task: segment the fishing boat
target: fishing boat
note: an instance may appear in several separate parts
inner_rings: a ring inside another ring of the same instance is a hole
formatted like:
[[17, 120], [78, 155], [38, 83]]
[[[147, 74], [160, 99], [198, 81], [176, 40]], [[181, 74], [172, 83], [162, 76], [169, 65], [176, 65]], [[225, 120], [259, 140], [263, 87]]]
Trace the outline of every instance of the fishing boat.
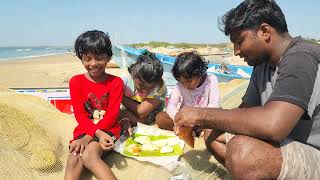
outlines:
[[[49, 102], [54, 106], [60, 111], [67, 114], [73, 114], [73, 110], [71, 100], [69, 88], [65, 87], [58, 87], [56, 88], [10, 88], [13, 90], [17, 93], [31, 95], [39, 97]], [[174, 87], [168, 87], [168, 90], [171, 95], [172, 88]], [[166, 97], [166, 101], [168, 100], [169, 96], [168, 94]]]
[[69, 88], [65, 87], [59, 87], [57, 88], [11, 88], [11, 89], [20, 94], [26, 94], [30, 95], [37, 96], [49, 102], [59, 110], [64, 113], [71, 114], [73, 114], [73, 110], [71, 102], [70, 93]]
[[[210, 74], [214, 74], [215, 75], [222, 81], [229, 81], [233, 79], [249, 79], [251, 76], [253, 68], [249, 66], [231, 65], [223, 64], [209, 63], [207, 72]], [[146, 49], [138, 49], [130, 46], [118, 45], [115, 48], [126, 54], [130, 57], [136, 57], [140, 55], [142, 53], [146, 51]], [[169, 65], [173, 65], [176, 59], [176, 58], [171, 56], [162, 54], [156, 53], [156, 57], [164, 64]]]

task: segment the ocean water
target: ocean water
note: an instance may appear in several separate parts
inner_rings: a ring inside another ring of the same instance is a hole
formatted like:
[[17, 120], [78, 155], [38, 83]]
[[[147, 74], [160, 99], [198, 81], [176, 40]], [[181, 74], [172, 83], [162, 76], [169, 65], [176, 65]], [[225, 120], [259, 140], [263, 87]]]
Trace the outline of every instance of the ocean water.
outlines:
[[58, 46], [60, 47], [54, 46], [42, 46], [38, 47], [0, 47], [0, 61], [5, 61], [15, 59], [21, 59], [35, 57], [45, 56], [61, 54], [70, 53], [73, 51], [73, 48], [68, 46]]

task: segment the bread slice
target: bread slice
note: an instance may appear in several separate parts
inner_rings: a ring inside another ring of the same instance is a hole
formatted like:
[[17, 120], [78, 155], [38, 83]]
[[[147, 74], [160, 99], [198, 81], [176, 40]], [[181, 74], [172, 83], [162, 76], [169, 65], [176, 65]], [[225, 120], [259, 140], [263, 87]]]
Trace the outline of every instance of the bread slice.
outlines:
[[195, 139], [192, 135], [192, 129], [194, 128], [190, 127], [180, 127], [178, 130], [179, 138], [185, 141], [185, 143], [189, 145], [190, 147], [194, 148], [194, 143]]

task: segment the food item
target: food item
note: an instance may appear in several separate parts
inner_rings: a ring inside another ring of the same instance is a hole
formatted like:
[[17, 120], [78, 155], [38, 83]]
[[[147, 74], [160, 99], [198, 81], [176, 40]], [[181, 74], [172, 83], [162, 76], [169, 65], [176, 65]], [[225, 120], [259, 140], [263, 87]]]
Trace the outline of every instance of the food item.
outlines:
[[164, 153], [162, 154], [166, 153], [170, 153], [174, 151], [174, 148], [171, 146], [164, 146], [160, 149], [160, 153]]
[[179, 137], [181, 139], [187, 144], [191, 147], [194, 148], [194, 142], [195, 140], [193, 136], [192, 135], [192, 129], [194, 128], [190, 127], [182, 127], [178, 129]]
[[168, 138], [167, 141], [167, 145], [170, 146], [174, 146], [178, 144], [179, 144], [179, 139], [176, 137], [172, 137], [174, 138]]
[[135, 144], [132, 144], [130, 145], [125, 149], [134, 155], [140, 155], [141, 151], [142, 151], [141, 147]]
[[167, 139], [162, 139], [154, 141], [151, 143], [155, 146], [160, 147], [166, 146], [168, 143]]
[[182, 150], [180, 146], [182, 141], [177, 137], [175, 136], [158, 136], [160, 137], [149, 135], [151, 136], [145, 135], [135, 134], [135, 138], [129, 138], [127, 139], [125, 149], [128, 156], [166, 156], [176, 154], [182, 154]]
[[156, 151], [160, 148], [151, 144], [153, 143], [148, 143], [150, 144], [143, 144], [141, 148], [142, 148], [142, 151]]
[[140, 144], [149, 144], [151, 142], [150, 137], [146, 136], [139, 136], [135, 138], [134, 137], [134, 141]]

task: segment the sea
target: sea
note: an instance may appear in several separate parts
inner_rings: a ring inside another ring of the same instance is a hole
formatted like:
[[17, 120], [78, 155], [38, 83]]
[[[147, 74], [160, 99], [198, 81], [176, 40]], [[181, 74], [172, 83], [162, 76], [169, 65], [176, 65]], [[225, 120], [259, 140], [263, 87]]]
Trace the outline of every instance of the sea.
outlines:
[[20, 46], [22, 47], [0, 47], [0, 61], [17, 60], [21, 59], [37, 57], [55, 55], [61, 54], [72, 53], [73, 51], [73, 47], [69, 46], [46, 46], [30, 47], [26, 47]]

